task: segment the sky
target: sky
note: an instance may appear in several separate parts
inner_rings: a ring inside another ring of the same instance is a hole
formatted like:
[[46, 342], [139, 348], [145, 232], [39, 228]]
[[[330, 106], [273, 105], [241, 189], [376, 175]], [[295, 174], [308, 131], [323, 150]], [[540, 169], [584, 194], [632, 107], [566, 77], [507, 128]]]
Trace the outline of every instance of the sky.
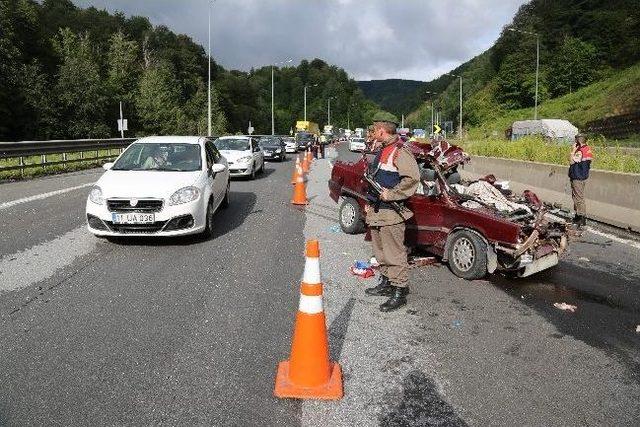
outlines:
[[206, 48], [208, 36], [208, 5], [211, 4], [212, 55], [224, 68], [246, 70], [291, 59], [296, 63], [303, 59], [321, 58], [329, 63], [343, 68], [356, 80], [386, 79], [393, 78], [429, 81], [449, 71], [489, 48], [497, 38], [503, 26], [509, 23], [517, 10], [526, 0], [214, 0], [74, 0], [75, 4], [82, 7], [92, 6], [112, 12], [121, 11], [128, 15], [147, 16], [154, 25], [165, 25], [175, 32], [189, 35]]

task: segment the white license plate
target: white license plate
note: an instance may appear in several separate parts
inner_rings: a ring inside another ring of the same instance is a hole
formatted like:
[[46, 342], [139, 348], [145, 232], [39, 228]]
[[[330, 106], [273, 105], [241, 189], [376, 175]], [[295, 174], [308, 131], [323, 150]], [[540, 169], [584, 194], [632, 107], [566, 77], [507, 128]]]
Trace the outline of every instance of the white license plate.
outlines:
[[140, 224], [155, 223], [155, 215], [146, 213], [112, 213], [112, 222], [115, 224]]

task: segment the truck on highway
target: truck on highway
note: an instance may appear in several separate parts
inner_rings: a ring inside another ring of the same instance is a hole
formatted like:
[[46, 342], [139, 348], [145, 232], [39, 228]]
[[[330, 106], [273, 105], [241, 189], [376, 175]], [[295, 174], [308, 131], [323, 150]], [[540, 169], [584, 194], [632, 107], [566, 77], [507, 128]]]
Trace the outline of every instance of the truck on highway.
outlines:
[[299, 132], [305, 132], [310, 133], [315, 135], [319, 135], [320, 133], [318, 124], [313, 122], [301, 120], [296, 121], [296, 133]]

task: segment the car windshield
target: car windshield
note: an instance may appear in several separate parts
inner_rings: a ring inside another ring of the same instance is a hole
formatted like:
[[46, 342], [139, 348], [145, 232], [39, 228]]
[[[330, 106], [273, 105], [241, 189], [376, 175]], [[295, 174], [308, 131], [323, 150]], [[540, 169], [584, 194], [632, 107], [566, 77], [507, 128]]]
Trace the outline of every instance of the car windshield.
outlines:
[[243, 151], [250, 150], [250, 144], [248, 139], [244, 138], [219, 138], [213, 142], [218, 150], [224, 150]]
[[366, 141], [362, 138], [353, 138], [352, 141], [355, 142], [364, 142]]
[[303, 133], [299, 133], [296, 137], [297, 140], [300, 141], [305, 141], [312, 140], [313, 138], [312, 134]]
[[201, 150], [200, 145], [196, 144], [164, 143], [162, 144], [154, 143], [132, 143], [118, 159], [111, 170], [133, 170], [138, 171], [142, 170], [155, 171], [176, 171], [183, 172], [196, 171], [201, 169]]
[[261, 147], [268, 146], [279, 146], [280, 144], [280, 140], [276, 138], [262, 138], [259, 140], [259, 144]]

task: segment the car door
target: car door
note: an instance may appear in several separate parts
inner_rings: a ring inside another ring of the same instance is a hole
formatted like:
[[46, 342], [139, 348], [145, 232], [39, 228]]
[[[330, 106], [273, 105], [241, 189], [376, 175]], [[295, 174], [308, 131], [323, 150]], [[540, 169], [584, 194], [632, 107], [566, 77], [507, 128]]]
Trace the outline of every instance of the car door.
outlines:
[[[211, 140], [207, 140], [205, 147], [208, 159], [207, 160], [209, 168], [208, 175], [211, 183], [212, 193], [214, 196], [214, 200], [220, 200], [224, 195], [228, 178], [228, 167], [219, 153]], [[227, 166], [223, 172], [217, 173], [211, 173], [211, 166], [217, 163]]]
[[251, 146], [254, 163], [256, 169], [261, 169], [263, 166], [264, 160], [264, 156], [262, 151], [259, 146], [258, 142], [255, 138], [251, 138]]

